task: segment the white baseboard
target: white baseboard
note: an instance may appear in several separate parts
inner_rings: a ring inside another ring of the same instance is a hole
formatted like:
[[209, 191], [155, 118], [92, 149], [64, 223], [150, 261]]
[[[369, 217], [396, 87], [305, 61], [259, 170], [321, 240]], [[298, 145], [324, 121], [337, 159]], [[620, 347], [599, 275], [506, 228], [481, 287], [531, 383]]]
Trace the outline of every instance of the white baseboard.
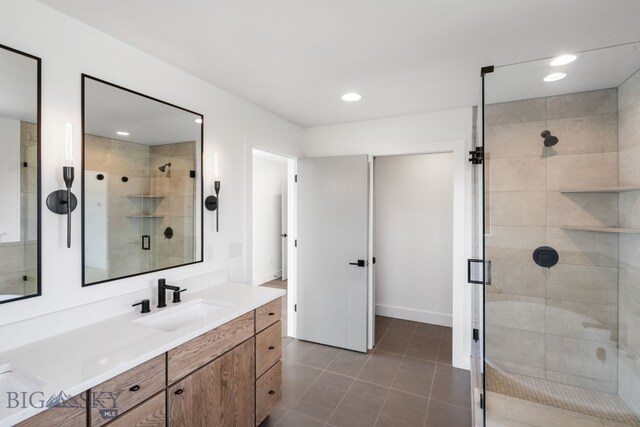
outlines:
[[258, 277], [254, 277], [253, 281], [253, 285], [260, 285], [271, 281], [277, 278], [282, 276], [281, 271], [282, 270], [276, 270], [276, 271], [266, 274], [262, 275]]
[[426, 323], [451, 327], [452, 325], [452, 315], [450, 314], [438, 313], [402, 307], [390, 306], [388, 305], [376, 304], [376, 314], [378, 315]]

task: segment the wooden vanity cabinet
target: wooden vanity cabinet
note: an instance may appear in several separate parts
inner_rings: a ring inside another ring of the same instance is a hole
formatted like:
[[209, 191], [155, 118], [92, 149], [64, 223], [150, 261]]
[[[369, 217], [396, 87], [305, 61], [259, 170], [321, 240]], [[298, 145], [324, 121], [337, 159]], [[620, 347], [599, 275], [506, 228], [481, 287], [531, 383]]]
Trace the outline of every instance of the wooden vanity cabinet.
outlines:
[[[79, 405], [52, 408], [21, 423], [19, 427], [233, 427], [254, 427], [263, 421], [282, 397], [282, 367], [281, 298], [278, 299], [191, 340], [119, 375], [70, 400], [77, 400]], [[114, 404], [100, 401], [100, 395], [117, 394]], [[100, 412], [110, 408], [116, 409], [111, 413]]]

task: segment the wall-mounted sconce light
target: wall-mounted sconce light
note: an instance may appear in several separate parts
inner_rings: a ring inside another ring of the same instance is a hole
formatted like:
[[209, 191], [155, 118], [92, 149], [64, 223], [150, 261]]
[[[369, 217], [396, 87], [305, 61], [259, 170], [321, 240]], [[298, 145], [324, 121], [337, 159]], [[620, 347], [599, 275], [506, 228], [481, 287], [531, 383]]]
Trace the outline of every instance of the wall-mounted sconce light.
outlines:
[[219, 199], [220, 185], [220, 181], [215, 181], [214, 186], [215, 196], [213, 195], [208, 196], [205, 200], [205, 207], [210, 211], [216, 211], [216, 232], [220, 231], [219, 230]]
[[[75, 210], [77, 206], [77, 198], [71, 191], [72, 186], [74, 179], [74, 166], [63, 166], [63, 179], [65, 184], [66, 190], [58, 190], [49, 194], [46, 201], [47, 206], [49, 210], [57, 214], [63, 215], [67, 215], [67, 248], [71, 248], [71, 212]], [[72, 128], [70, 123], [66, 123], [65, 155], [67, 164], [71, 165], [73, 161], [72, 140]]]

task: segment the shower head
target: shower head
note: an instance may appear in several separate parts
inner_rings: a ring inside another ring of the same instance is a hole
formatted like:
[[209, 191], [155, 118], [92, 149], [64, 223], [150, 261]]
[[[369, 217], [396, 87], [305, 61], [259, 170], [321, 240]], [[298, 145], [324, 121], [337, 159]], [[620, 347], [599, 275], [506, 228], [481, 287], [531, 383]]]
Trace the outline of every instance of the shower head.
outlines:
[[549, 130], [545, 130], [541, 133], [541, 137], [544, 138], [544, 143], [545, 147], [551, 147], [555, 145], [559, 142], [559, 139], [551, 134]]
[[171, 163], [167, 163], [163, 165], [158, 168], [160, 171], [164, 173], [166, 169], [166, 168], [170, 168], [171, 167]]

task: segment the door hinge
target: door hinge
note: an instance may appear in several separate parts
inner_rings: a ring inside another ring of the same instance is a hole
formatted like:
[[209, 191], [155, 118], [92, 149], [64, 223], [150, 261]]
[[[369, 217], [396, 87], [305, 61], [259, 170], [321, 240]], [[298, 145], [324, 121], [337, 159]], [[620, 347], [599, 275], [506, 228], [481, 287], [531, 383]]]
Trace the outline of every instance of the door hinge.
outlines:
[[372, 257], [372, 263], [375, 264], [376, 264], [376, 257]]
[[479, 329], [475, 328], [473, 330], [473, 340], [476, 342], [480, 341], [479, 340]]
[[26, 168], [28, 167], [28, 162], [23, 162], [23, 167]]
[[298, 181], [298, 176], [296, 173], [294, 177], [294, 182], [297, 183]]
[[480, 393], [479, 404], [480, 404], [480, 408], [483, 409], [484, 409], [484, 397], [482, 393]]
[[469, 151], [470, 158], [469, 156], [469, 162], [470, 162], [475, 165], [482, 164], [484, 159], [484, 151], [483, 147], [479, 146], [474, 149], [475, 150]]
[[294, 304], [294, 312], [297, 312], [297, 304]]
[[297, 249], [298, 243], [296, 238], [294, 242], [294, 247], [296, 247]]

